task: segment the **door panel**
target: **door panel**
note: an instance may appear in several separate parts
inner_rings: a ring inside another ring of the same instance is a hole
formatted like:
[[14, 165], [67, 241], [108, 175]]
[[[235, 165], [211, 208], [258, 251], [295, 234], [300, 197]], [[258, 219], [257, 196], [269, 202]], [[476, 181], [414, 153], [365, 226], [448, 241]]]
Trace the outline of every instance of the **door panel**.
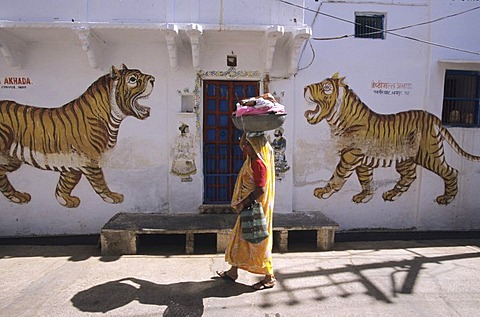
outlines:
[[238, 145], [242, 132], [235, 128], [231, 120], [231, 114], [236, 109], [236, 104], [239, 100], [259, 95], [259, 82], [245, 81], [204, 81], [204, 133], [203, 138], [204, 142], [203, 146], [204, 174], [204, 204], [229, 204], [231, 199], [237, 175], [244, 161], [242, 152]]

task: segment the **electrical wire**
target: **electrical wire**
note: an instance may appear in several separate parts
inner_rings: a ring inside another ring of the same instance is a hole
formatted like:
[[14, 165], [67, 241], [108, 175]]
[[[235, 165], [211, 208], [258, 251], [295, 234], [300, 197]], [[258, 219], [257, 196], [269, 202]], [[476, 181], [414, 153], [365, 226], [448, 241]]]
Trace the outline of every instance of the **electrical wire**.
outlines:
[[405, 29], [413, 27], [420, 26], [433, 23], [446, 19], [457, 16], [476, 10], [480, 9], [480, 6], [479, 6], [463, 11], [459, 12], [449, 15], [432, 20], [415, 24], [410, 25], [402, 27], [395, 28], [388, 30], [391, 31], [396, 31]]
[[[480, 9], [480, 6], [478, 6], [473, 8], [428, 21], [405, 26], [391, 29], [389, 30], [383, 30], [369, 26], [366, 26], [376, 31], [370, 33], [364, 34], [367, 35], [379, 33], [384, 32], [391, 35], [418, 42], [447, 49], [453, 50], [476, 55], [480, 55], [480, 52], [463, 49], [449, 46], [437, 43], [408, 36], [395, 33], [392, 31], [397, 31], [419, 26], [429, 24], [453, 17], [461, 15], [472, 11]], [[358, 23], [352, 21], [328, 14], [313, 10], [313, 9], [295, 4], [285, 0], [278, 0], [279, 2], [305, 10], [310, 12], [314, 12], [316, 16], [320, 14], [321, 15], [344, 22], [356, 25], [358, 25]], [[354, 36], [354, 33], [349, 35], [344, 35], [332, 37], [321, 38], [313, 37], [312, 40], [335, 40], [342, 39]]]
[[[310, 67], [313, 63], [316, 57], [316, 54], [312, 44], [310, 40], [309, 39], [308, 43], [310, 46], [312, 53], [312, 57], [310, 62], [309, 63], [309, 64], [302, 68], [299, 68], [296, 73], [298, 73], [298, 72], [306, 69]], [[301, 60], [301, 58], [298, 59]], [[302, 53], [303, 55], [303, 52]]]
[[[300, 71], [304, 70], [308, 68], [312, 65], [315, 60], [316, 54], [311, 41], [309, 38], [308, 43], [309, 45], [312, 53], [312, 57], [310, 62], [305, 67], [299, 68], [300, 62], [305, 51], [306, 47], [306, 45], [303, 46], [301, 53], [299, 57], [297, 67], [297, 71], [294, 76]], [[321, 1], [316, 11], [315, 17], [314, 17], [310, 26], [312, 30], [314, 26], [319, 15], [321, 6], [322, 6], [322, 2]]]

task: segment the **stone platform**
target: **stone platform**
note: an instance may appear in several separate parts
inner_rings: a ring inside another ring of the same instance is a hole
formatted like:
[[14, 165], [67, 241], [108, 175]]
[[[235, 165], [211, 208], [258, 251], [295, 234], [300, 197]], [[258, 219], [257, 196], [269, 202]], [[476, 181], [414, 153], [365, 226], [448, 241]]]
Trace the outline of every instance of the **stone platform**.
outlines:
[[[228, 243], [228, 236], [236, 221], [237, 214], [195, 214], [191, 213], [177, 214], [145, 213], [118, 213], [108, 221], [101, 230], [101, 251], [103, 255], [137, 254], [138, 236], [148, 234], [185, 234], [185, 254], [194, 254], [195, 242], [195, 234], [216, 233], [216, 249], [219, 253], [224, 252]], [[274, 242], [279, 246], [279, 252], [288, 252], [288, 231], [316, 231], [316, 242], [317, 250], [324, 251], [332, 250], [334, 242], [334, 235], [339, 225], [319, 212], [292, 212], [287, 214], [275, 213], [273, 219]]]

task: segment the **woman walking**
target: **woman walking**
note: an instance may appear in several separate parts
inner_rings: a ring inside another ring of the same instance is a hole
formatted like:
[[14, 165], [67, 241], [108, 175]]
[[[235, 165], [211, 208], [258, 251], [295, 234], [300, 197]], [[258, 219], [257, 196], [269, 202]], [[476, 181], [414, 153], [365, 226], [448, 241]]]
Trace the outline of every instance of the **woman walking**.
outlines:
[[274, 287], [276, 283], [272, 266], [272, 256], [273, 238], [272, 223], [275, 189], [275, 176], [274, 155], [272, 147], [265, 137], [264, 133], [244, 133], [240, 141], [240, 146], [247, 157], [239, 173], [235, 186], [232, 199], [232, 206], [239, 215], [244, 208], [256, 202], [261, 203], [267, 222], [269, 236], [259, 243], [254, 244], [246, 241], [242, 237], [241, 218], [237, 217], [236, 223], [230, 236], [230, 240], [226, 250], [225, 259], [232, 267], [226, 271], [217, 271], [218, 276], [235, 281], [238, 277], [238, 268], [252, 273], [265, 275], [263, 279], [251, 287], [258, 290]]

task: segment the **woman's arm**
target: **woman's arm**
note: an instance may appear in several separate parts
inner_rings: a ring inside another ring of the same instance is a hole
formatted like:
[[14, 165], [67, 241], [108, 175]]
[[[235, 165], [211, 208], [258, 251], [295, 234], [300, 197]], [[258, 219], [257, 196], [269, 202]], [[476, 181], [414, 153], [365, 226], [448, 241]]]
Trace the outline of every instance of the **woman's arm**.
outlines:
[[239, 203], [235, 206], [236, 212], [239, 213], [246, 207], [251, 205], [254, 201], [260, 198], [265, 192], [265, 186], [261, 187], [256, 186], [254, 190], [245, 198]]
[[[235, 207], [237, 213], [239, 213], [246, 207], [251, 205], [254, 201], [258, 199], [264, 194], [266, 190], [265, 185], [266, 172], [266, 168], [264, 164], [260, 163], [256, 160], [251, 160], [252, 168], [256, 185], [253, 191], [239, 203]], [[246, 133], [244, 132], [240, 140], [240, 147], [245, 151], [244, 149], [247, 144]], [[251, 146], [247, 148], [247, 154], [253, 157], [257, 157], [256, 156], [255, 152]]]

